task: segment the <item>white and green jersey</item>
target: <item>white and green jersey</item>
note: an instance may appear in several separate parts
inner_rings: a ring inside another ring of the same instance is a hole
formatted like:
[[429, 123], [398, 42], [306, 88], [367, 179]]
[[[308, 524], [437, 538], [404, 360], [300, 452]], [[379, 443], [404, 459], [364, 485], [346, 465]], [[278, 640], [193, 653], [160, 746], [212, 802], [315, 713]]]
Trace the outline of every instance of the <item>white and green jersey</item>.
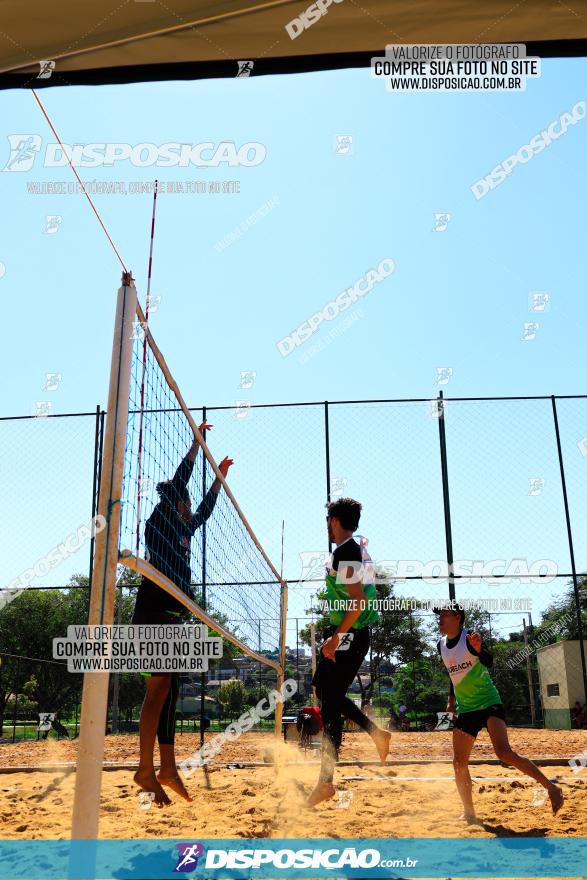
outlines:
[[440, 654], [449, 674], [455, 695], [457, 713], [462, 713], [481, 710], [493, 705], [501, 703], [500, 695], [491, 678], [490, 673], [477, 654], [467, 643], [467, 631], [463, 628], [456, 644], [449, 648], [447, 644], [447, 636], [440, 638], [439, 647]]
[[361, 564], [362, 589], [365, 595], [364, 605], [358, 618], [352, 626], [351, 630], [358, 630], [379, 621], [379, 614], [377, 608], [377, 592], [374, 580], [375, 569], [371, 558], [366, 548], [369, 540], [357, 534], [356, 539], [351, 537], [338, 545], [328, 561], [325, 576], [326, 597], [329, 609], [329, 618], [331, 625], [339, 626], [351, 604], [347, 584], [338, 581], [338, 574], [339, 566]]

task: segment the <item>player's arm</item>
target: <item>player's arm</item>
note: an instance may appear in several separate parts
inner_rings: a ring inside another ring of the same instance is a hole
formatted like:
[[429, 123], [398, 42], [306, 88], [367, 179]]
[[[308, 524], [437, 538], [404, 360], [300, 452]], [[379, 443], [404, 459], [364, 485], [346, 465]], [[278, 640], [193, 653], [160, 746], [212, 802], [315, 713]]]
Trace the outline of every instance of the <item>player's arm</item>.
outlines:
[[[200, 445], [198, 441], [194, 435], [194, 438], [192, 444], [185, 458], [193, 464], [197, 455]], [[203, 434], [203, 431], [212, 429], [213, 425], [206, 422], [202, 422], [199, 426], [199, 432]]]
[[[213, 511], [220, 491], [222, 487], [222, 482], [217, 476], [203, 500], [198, 507], [192, 518], [191, 526], [192, 528], [192, 533], [204, 523], [211, 515]], [[230, 458], [226, 456], [217, 467], [225, 478], [231, 465], [235, 462]]]
[[450, 682], [449, 695], [447, 700], [447, 704], [446, 711], [453, 714], [455, 713], [455, 703], [454, 686], [452, 680]]
[[467, 635], [467, 646], [470, 653], [478, 657], [481, 663], [488, 668], [492, 668], [493, 664], [493, 654], [484, 648], [481, 635], [476, 632], [469, 632]]
[[[193, 471], [194, 464], [198, 451], [200, 445], [195, 437], [190, 448], [177, 469], [171, 481], [172, 486], [175, 491], [176, 497], [183, 497], [187, 488], [187, 485]], [[211, 429], [213, 426], [203, 421], [199, 427], [200, 432]]]
[[[227, 456], [219, 463], [218, 468], [225, 479], [229, 469], [234, 463], [233, 459], [232, 459]], [[222, 487], [222, 483], [219, 477], [216, 478], [211, 487], [210, 491], [217, 495], [219, 494]]]
[[335, 661], [335, 652], [340, 642], [340, 636], [348, 632], [366, 607], [366, 596], [364, 590], [360, 570], [356, 564], [342, 566], [338, 574], [346, 585], [349, 598], [349, 607], [346, 611], [341, 622], [337, 627], [334, 634], [323, 643], [322, 650], [323, 656]]
[[343, 619], [335, 631], [335, 635], [342, 635], [348, 632], [359, 617], [366, 606], [366, 597], [361, 578], [356, 579], [356, 571], [351, 565], [343, 569], [342, 577], [346, 579], [347, 590], [349, 595], [349, 608], [345, 613]]

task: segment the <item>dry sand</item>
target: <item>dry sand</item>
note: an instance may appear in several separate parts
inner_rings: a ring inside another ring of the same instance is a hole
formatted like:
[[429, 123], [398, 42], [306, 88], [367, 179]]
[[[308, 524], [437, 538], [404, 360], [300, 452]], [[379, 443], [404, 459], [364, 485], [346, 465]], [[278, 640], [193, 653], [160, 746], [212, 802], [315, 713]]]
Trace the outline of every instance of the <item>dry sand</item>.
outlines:
[[[171, 807], [141, 809], [130, 768], [103, 771], [100, 825], [100, 839], [159, 838], [270, 837], [301, 838], [398, 837], [587, 836], [587, 769], [574, 775], [566, 761], [587, 746], [586, 732], [511, 730], [512, 747], [526, 756], [556, 758], [559, 764], [542, 768], [548, 777], [559, 777], [567, 802], [555, 818], [547, 800], [541, 804], [542, 789], [515, 770], [498, 765], [481, 764], [471, 767], [477, 811], [484, 825], [468, 826], [458, 819], [462, 809], [454, 785], [451, 764], [439, 761], [451, 757], [451, 735], [446, 733], [394, 733], [387, 766], [338, 766], [335, 781], [341, 795], [309, 812], [302, 806], [317, 777], [316, 753], [305, 756], [298, 748], [266, 734], [245, 734], [237, 743], [227, 743], [207, 772], [197, 769], [186, 784], [195, 801], [190, 804], [173, 795]], [[4, 839], [68, 839], [75, 774], [73, 768], [39, 770], [40, 765], [76, 761], [76, 742], [50, 741], [0, 745], [0, 768], [32, 767], [32, 771], [4, 772], [0, 778], [0, 836]], [[105, 744], [105, 762], [134, 762], [138, 754], [137, 736], [108, 737]], [[340, 760], [376, 760], [376, 753], [370, 739], [363, 734], [346, 734]], [[176, 739], [178, 759], [186, 758], [198, 748], [199, 735], [186, 733]], [[260, 762], [271, 749], [277, 761], [260, 767], [232, 769], [218, 765], [224, 762]], [[486, 731], [480, 735], [471, 758], [493, 757]], [[426, 760], [426, 764], [394, 764], [394, 759], [407, 761]]]

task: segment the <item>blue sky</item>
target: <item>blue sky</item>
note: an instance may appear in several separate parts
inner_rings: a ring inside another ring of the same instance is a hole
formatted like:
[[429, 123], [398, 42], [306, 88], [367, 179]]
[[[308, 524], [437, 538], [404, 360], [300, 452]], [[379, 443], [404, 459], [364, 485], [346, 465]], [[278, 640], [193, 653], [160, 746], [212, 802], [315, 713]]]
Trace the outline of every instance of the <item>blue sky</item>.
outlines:
[[[121, 182], [240, 181], [240, 193], [160, 194], [151, 293], [161, 299], [150, 326], [190, 406], [377, 398], [430, 398], [438, 394], [437, 368], [452, 368], [445, 396], [575, 394], [584, 393], [586, 121], [582, 120], [477, 202], [470, 186], [587, 96], [586, 60], [544, 60], [541, 79], [528, 80], [527, 92], [508, 94], [391, 94], [365, 70], [216, 81], [42, 90], [40, 97], [64, 143], [260, 143], [267, 155], [257, 167], [179, 168], [134, 167], [129, 161], [78, 171], [83, 180]], [[5, 222], [0, 246], [4, 376], [2, 416], [32, 414], [35, 400], [52, 400], [54, 413], [87, 412], [106, 402], [113, 316], [121, 268], [83, 196], [31, 194], [29, 184], [73, 180], [69, 168], [44, 168], [38, 155], [31, 171], [0, 174]], [[455, 404], [447, 429], [454, 504], [455, 554], [463, 558], [553, 558], [569, 570], [549, 402], [485, 407]], [[423, 404], [392, 411], [338, 410], [333, 417], [332, 474], [346, 480], [345, 490], [366, 502], [362, 528], [377, 559], [442, 558], [444, 536], [438, 480], [437, 424]], [[254, 411], [245, 420], [219, 412], [210, 444], [218, 459], [230, 451], [238, 461], [231, 475], [236, 495], [272, 556], [278, 560], [281, 519], [286, 519], [286, 574], [299, 573], [299, 553], [324, 548], [323, 413], [317, 410]], [[5, 583], [87, 518], [91, 485], [92, 419], [0, 425], [5, 441], [0, 472], [6, 503], [0, 516], [9, 551], [3, 556], [2, 577]], [[152, 199], [148, 194], [96, 194], [93, 198], [144, 299]], [[288, 357], [281, 357], [276, 343], [386, 258], [394, 260], [395, 271]], [[587, 461], [576, 445], [587, 433], [587, 407], [579, 401], [560, 413], [576, 535], [584, 533]], [[54, 139], [32, 96], [26, 91], [0, 92], [1, 141], [7, 161], [9, 134], [39, 134], [45, 146]], [[274, 207], [223, 250], [215, 246], [272, 199]], [[531, 292], [549, 292], [549, 310], [537, 315], [528, 311]], [[63, 374], [57, 391], [42, 391], [47, 371]], [[540, 497], [527, 496], [530, 478], [546, 480]], [[240, 390], [240, 372], [257, 372], [252, 389]], [[539, 322], [535, 340], [522, 341], [523, 324]], [[337, 136], [353, 138], [349, 153], [336, 154]], [[75, 559], [61, 565], [58, 581], [81, 567]], [[48, 214], [62, 217], [57, 233], [45, 233]], [[445, 231], [434, 231], [436, 213], [451, 214]], [[310, 347], [339, 327], [321, 352]], [[300, 613], [307, 601], [300, 592], [291, 605]], [[554, 588], [540, 585], [541, 603], [542, 608]]]

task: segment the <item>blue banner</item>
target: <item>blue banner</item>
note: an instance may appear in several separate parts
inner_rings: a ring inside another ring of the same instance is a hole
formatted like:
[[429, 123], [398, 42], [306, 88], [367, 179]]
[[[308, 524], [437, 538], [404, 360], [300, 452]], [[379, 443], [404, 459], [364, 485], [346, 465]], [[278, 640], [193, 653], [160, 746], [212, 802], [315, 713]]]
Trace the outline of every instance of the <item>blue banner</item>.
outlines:
[[5, 880], [173, 880], [181, 877], [208, 880], [231, 878], [364, 878], [464, 878], [585, 877], [587, 873], [587, 838], [508, 837], [475, 839], [247, 839], [94, 841], [0, 841], [0, 879]]

